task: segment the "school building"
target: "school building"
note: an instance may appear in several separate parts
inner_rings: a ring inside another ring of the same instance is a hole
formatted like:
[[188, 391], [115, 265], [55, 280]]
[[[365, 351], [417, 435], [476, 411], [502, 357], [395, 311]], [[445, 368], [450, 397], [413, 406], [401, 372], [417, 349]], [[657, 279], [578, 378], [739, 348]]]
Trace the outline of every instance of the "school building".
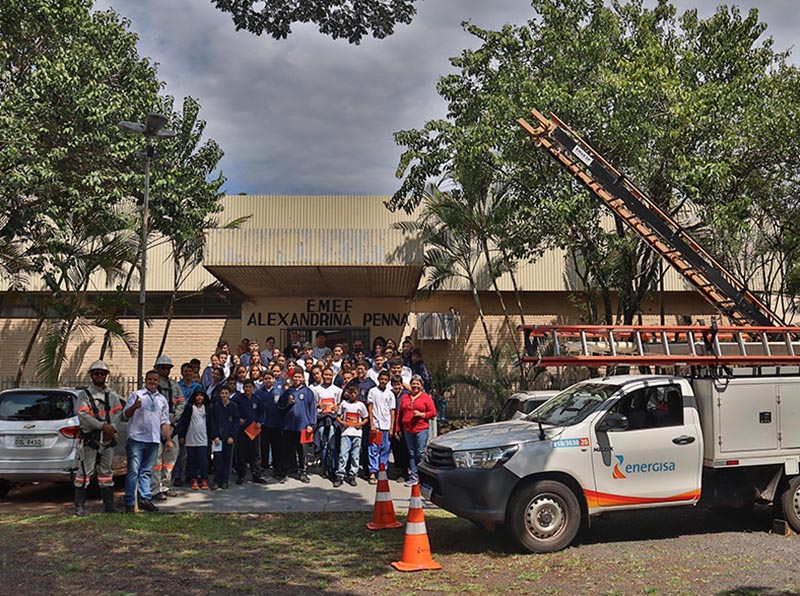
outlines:
[[[272, 335], [281, 349], [287, 345], [290, 331], [297, 331], [310, 342], [319, 330], [328, 332], [328, 345], [360, 338], [369, 347], [376, 336], [399, 340], [408, 335], [421, 350], [430, 371], [445, 364], [451, 373], [481, 374], [487, 350], [473, 295], [462, 280], [454, 280], [444, 289], [425, 299], [414, 297], [423, 277], [423, 247], [419, 239], [394, 228], [395, 223], [413, 219], [413, 215], [391, 212], [384, 206], [387, 196], [305, 196], [233, 195], [222, 198], [222, 222], [249, 217], [238, 229], [208, 229], [204, 260], [180, 287], [164, 350], [177, 365], [197, 356], [204, 365], [222, 337], [234, 345], [245, 337], [262, 343]], [[533, 263], [520, 267], [516, 278], [527, 323], [577, 323], [578, 312], [570, 296], [582, 287], [566, 254], [554, 249]], [[175, 286], [172, 261], [166, 244], [159, 244], [148, 252], [147, 311], [150, 322], [144, 337], [145, 368], [154, 363], [167, 322], [170, 298]], [[0, 307], [0, 321], [4, 342], [0, 378], [13, 377], [37, 322], [26, 300], [6, 292]], [[667, 324], [676, 324], [681, 316], [709, 317], [714, 310], [674, 272], [669, 271], [664, 282], [663, 306]], [[70, 380], [85, 377], [86, 366], [98, 357], [103, 338], [100, 330], [87, 328], [73, 335], [62, 377]], [[488, 278], [478, 295], [496, 344], [507, 340], [500, 304]], [[106, 357], [116, 377], [132, 378], [136, 373], [136, 356], [117, 343]], [[663, 296], [657, 295], [645, 304], [642, 313], [644, 322], [658, 324]], [[510, 311], [517, 312], [512, 280], [506, 275], [498, 281]], [[136, 312], [125, 313], [124, 326], [135, 338], [139, 332]], [[25, 377], [32, 376], [41, 348], [41, 337], [31, 356]], [[112, 290], [99, 275], [92, 291], [100, 293]], [[131, 286], [131, 302], [137, 303], [138, 279]]]

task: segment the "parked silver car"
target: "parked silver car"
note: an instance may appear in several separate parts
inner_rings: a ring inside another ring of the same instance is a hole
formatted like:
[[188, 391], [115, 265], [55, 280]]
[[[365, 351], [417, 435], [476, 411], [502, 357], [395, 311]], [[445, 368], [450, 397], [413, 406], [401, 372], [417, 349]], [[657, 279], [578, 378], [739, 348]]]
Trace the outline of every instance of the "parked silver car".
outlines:
[[[80, 390], [61, 388], [16, 388], [0, 392], [0, 498], [5, 497], [14, 483], [44, 481], [70, 482], [77, 467], [76, 450], [80, 428], [77, 413], [77, 401]], [[124, 472], [125, 466], [124, 446], [127, 428], [119, 429], [118, 444], [115, 451], [114, 464], [115, 473]]]

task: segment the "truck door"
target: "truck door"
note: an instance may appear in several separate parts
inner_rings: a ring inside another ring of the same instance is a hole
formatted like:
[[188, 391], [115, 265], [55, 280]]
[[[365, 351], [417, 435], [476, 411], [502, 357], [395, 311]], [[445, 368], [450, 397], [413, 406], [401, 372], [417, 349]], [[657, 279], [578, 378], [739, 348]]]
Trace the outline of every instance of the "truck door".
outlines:
[[[681, 387], [677, 384], [664, 384], [634, 390], [623, 396], [595, 425], [592, 454], [595, 491], [591, 495], [587, 490], [587, 497], [590, 507], [632, 506], [659, 503], [692, 503], [699, 499], [702, 461], [700, 431], [694, 407], [684, 408]], [[624, 430], [599, 430], [602, 420], [614, 413], [622, 414], [628, 418], [628, 428]]]

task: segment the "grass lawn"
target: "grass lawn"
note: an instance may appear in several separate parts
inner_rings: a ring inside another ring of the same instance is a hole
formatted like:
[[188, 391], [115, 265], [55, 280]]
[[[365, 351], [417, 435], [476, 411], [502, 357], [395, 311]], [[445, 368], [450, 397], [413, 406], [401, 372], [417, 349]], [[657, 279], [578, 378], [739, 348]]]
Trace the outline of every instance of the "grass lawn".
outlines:
[[[380, 596], [384, 594], [478, 594], [482, 596], [538, 594], [686, 594], [767, 595], [792, 593], [800, 585], [785, 578], [770, 578], [779, 588], [752, 588], [747, 573], [769, 572], [770, 563], [743, 552], [736, 537], [745, 533], [674, 535], [669, 533], [655, 540], [616, 540], [606, 544], [596, 535], [586, 543], [551, 555], [526, 555], [516, 552], [502, 534], [489, 534], [442, 511], [425, 514], [434, 558], [444, 566], [444, 570], [401, 574], [389, 566], [401, 557], [404, 529], [370, 532], [364, 526], [371, 516], [357, 513], [251, 515], [243, 514], [182, 514], [94, 515], [83, 519], [70, 516], [0, 516], [0, 594], [19, 595], [49, 594], [174, 595], [215, 594], [324, 594]], [[799, 560], [800, 540], [774, 537], [764, 533], [752, 533], [754, 544], [744, 543], [748, 549], [758, 551], [763, 540], [779, 546], [787, 552], [773, 552], [772, 563], [782, 569]]]

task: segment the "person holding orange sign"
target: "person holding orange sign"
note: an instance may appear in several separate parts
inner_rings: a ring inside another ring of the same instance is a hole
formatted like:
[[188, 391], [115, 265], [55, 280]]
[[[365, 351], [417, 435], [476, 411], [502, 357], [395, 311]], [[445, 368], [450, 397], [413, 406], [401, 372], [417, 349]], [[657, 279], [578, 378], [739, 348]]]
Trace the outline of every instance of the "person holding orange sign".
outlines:
[[339, 408], [337, 420], [343, 427], [340, 446], [339, 463], [333, 486], [338, 487], [342, 485], [346, 477], [346, 482], [352, 486], [356, 486], [356, 479], [359, 469], [359, 462], [362, 434], [362, 427], [368, 422], [368, 413], [365, 404], [359, 400], [358, 381], [353, 379], [345, 387], [344, 393], [346, 401], [342, 402]]
[[336, 470], [335, 457], [336, 426], [335, 421], [341, 400], [342, 389], [333, 384], [334, 373], [331, 368], [325, 367], [322, 371], [322, 379], [320, 384], [311, 388], [316, 397], [317, 411], [316, 437], [323, 469], [323, 476], [333, 478]]

